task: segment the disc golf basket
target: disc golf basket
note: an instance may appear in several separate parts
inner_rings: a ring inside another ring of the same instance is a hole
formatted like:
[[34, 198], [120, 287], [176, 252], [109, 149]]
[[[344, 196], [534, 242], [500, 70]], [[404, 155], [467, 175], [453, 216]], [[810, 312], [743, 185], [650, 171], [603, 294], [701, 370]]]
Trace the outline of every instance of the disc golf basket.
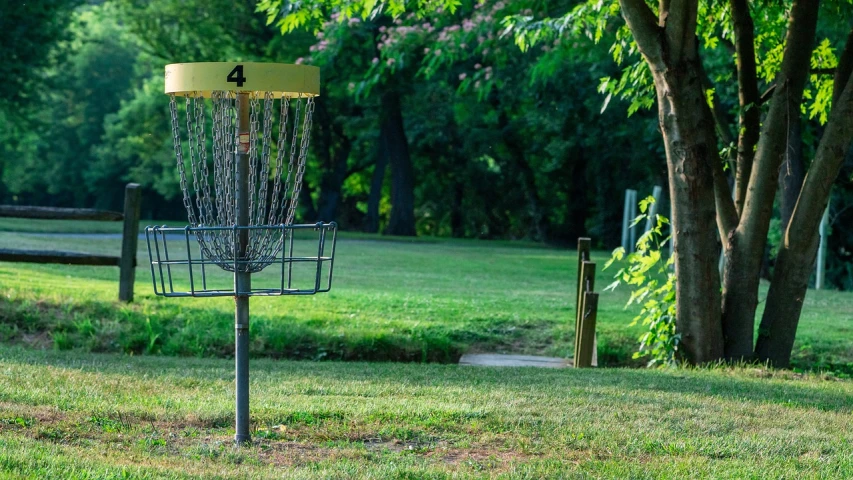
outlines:
[[315, 96], [319, 95], [319, 69], [311, 66], [257, 63], [186, 63], [165, 66], [165, 91], [170, 97], [171, 124], [181, 188], [189, 222], [185, 227], [152, 226], [145, 230], [155, 294], [168, 297], [235, 296], [236, 426], [235, 441], [239, 444], [250, 442], [248, 366], [249, 296], [308, 295], [330, 291], [336, 239], [336, 223], [293, 224], [303, 178], [309, 144]]

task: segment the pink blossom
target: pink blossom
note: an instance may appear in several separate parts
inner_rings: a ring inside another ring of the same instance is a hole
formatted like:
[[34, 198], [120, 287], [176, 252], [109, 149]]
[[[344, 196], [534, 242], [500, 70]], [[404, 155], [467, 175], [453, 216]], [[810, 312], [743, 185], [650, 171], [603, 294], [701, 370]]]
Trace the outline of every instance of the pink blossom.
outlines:
[[379, 29], [379, 31], [384, 33], [387, 29], [386, 26], [380, 26]]
[[353, 90], [355, 88], [355, 84], [354, 82], [350, 82], [348, 85], [349, 90]]
[[379, 59], [375, 57], [372, 60], [372, 64], [376, 65], [379, 61]]
[[474, 65], [474, 68], [478, 70], [482, 67], [481, 64], [478, 63]]
[[483, 49], [482, 54], [484, 56], [488, 55], [489, 51], [489, 49], [487, 48], [485, 49]]
[[467, 76], [467, 74], [465, 73], [460, 73], [458, 77], [460, 81], [464, 80]]
[[461, 49], [465, 49], [467, 48], [467, 44], [465, 43], [461, 43], [460, 46]]
[[304, 62], [304, 58], [302, 57], [300, 57], [296, 59], [295, 64], [302, 64]]
[[323, 39], [324, 37], [324, 32], [320, 31], [321, 32], [318, 32], [316, 36], [317, 36], [318, 39]]
[[428, 48], [424, 48], [424, 54], [429, 54], [430, 50], [430, 48], [426, 47]]
[[355, 17], [352, 17], [348, 19], [348, 24], [351, 25], [359, 23], [361, 21], [359, 18]]
[[479, 89], [481, 84], [482, 83], [479, 80], [474, 83], [475, 88]]
[[485, 75], [485, 80], [487, 80], [487, 81], [491, 79], [491, 73], [489, 72], [488, 71]]
[[441, 54], [441, 49], [436, 49], [438, 50], [434, 50], [436, 51], [434, 52], [436, 56], [440, 56]]
[[395, 63], [396, 59], [394, 58], [389, 58], [386, 60], [386, 64], [389, 66], [391, 66]]

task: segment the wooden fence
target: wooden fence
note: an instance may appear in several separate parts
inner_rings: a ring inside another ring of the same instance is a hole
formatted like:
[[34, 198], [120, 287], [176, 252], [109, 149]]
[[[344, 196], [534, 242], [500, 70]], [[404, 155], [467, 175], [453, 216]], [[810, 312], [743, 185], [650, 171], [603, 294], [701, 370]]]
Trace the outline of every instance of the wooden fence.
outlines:
[[575, 323], [574, 367], [579, 368], [595, 366], [597, 363], [595, 330], [596, 326], [597, 310], [599, 294], [594, 291], [595, 271], [596, 267], [595, 263], [590, 261], [590, 238], [578, 238], [578, 270], [577, 293], [577, 303]]
[[0, 217], [10, 217], [36, 219], [114, 221], [123, 220], [121, 256], [114, 256], [72, 252], [0, 249], [0, 261], [12, 262], [49, 263], [100, 266], [116, 266], [120, 268], [119, 285], [119, 301], [131, 302], [133, 297], [141, 202], [141, 192], [139, 184], [131, 183], [125, 186], [124, 213], [89, 209], [20, 206], [0, 205]]

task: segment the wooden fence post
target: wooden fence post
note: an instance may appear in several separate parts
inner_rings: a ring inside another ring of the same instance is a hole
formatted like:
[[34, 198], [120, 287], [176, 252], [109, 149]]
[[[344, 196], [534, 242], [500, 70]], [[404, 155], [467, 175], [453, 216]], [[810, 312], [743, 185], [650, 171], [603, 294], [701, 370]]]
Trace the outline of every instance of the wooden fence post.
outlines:
[[121, 257], [119, 262], [120, 272], [119, 300], [125, 302], [133, 302], [135, 274], [141, 203], [141, 190], [139, 185], [135, 183], [128, 183], [125, 190], [124, 214]]
[[577, 286], [576, 290], [577, 298], [575, 321], [575, 333], [579, 325], [582, 301], [582, 272], [583, 262], [590, 260], [590, 252], [591, 238], [578, 238]]
[[584, 308], [583, 317], [581, 323], [581, 328], [578, 334], [580, 338], [578, 355], [575, 359], [575, 367], [580, 368], [584, 368], [591, 367], [593, 363], [593, 357], [595, 342], [595, 331], [597, 315], [597, 307], [599, 294], [595, 292], [589, 291], [584, 293]]
[[574, 356], [576, 362], [579, 357], [581, 348], [581, 335], [583, 320], [587, 308], [584, 303], [586, 299], [586, 293], [594, 290], [595, 267], [595, 263], [588, 261], [583, 261], [581, 264], [581, 270], [579, 276], [580, 285], [578, 295], [578, 304], [579, 306], [576, 319], [576, 327], [575, 331], [576, 335], [575, 341]]

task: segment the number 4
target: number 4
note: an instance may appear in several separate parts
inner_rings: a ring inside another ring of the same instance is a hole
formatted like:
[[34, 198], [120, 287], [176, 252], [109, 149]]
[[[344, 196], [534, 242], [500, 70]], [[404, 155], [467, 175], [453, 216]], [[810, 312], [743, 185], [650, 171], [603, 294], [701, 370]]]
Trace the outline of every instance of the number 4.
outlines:
[[243, 75], [243, 65], [238, 65], [227, 75], [227, 82], [233, 83], [237, 83], [237, 87], [242, 87], [246, 80], [246, 79]]

